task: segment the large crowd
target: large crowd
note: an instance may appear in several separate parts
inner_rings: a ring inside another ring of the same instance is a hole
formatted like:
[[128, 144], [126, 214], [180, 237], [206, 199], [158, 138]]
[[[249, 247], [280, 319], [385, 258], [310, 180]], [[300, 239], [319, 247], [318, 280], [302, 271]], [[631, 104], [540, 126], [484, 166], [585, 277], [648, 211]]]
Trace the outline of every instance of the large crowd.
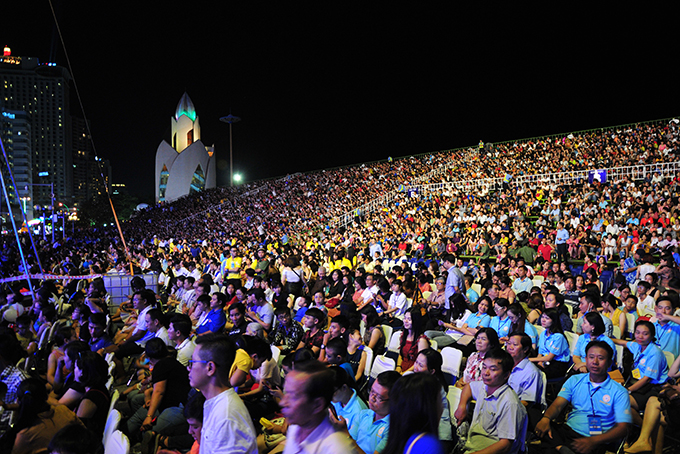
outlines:
[[[26, 281], [5, 284], [0, 295], [0, 377], [3, 412], [0, 416], [3, 449], [9, 452], [89, 453], [127, 441], [139, 452], [453, 452], [516, 453], [528, 450], [588, 453], [662, 451], [666, 426], [678, 420], [680, 363], [679, 178], [652, 166], [638, 178], [615, 176], [599, 181], [517, 183], [520, 176], [678, 162], [678, 123], [665, 121], [437, 153], [285, 177], [234, 188], [217, 188], [143, 210], [123, 225], [126, 246], [111, 229], [83, 230], [53, 245], [36, 238], [37, 261], [29, 237], [20, 237], [31, 271], [70, 276], [103, 275], [95, 278], [34, 281], [35, 295], [25, 295]], [[159, 285], [152, 290], [137, 276], [125, 302], [112, 306], [106, 277], [154, 274]], [[25, 274], [13, 236], [2, 236], [1, 260], [4, 277]], [[504, 184], [468, 191], [462, 182], [501, 178]], [[394, 193], [388, 204], [372, 211], [362, 208], [385, 193]], [[414, 184], [445, 183], [439, 191], [408, 191]], [[345, 213], [355, 213], [347, 224], [336, 222]]]

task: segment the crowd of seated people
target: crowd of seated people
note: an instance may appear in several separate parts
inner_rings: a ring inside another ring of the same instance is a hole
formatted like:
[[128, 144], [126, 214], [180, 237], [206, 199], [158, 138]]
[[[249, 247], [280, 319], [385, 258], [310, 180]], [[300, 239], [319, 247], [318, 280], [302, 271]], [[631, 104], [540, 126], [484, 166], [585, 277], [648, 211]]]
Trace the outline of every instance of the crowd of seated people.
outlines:
[[[64, 439], [63, 433], [86, 430], [94, 441], [101, 440], [114, 387], [124, 395], [122, 432], [139, 449], [259, 452], [407, 452], [524, 452], [526, 439], [533, 439], [532, 449], [586, 452], [610, 449], [634, 423], [643, 431], [624, 448], [630, 453], [662, 449], [664, 428], [673, 421], [678, 388], [666, 382], [680, 375], [680, 273], [677, 241], [680, 230], [679, 180], [651, 172], [638, 179], [623, 177], [603, 183], [558, 184], [539, 182], [469, 192], [461, 188], [430, 194], [400, 193], [388, 206], [356, 218], [345, 230], [329, 227], [331, 219], [419, 177], [438, 182], [676, 161], [677, 124], [665, 122], [422, 156], [268, 180], [248, 187], [212, 190], [144, 211], [124, 227], [130, 246], [129, 255], [111, 232], [81, 232], [63, 244], [38, 243], [42, 269], [68, 275], [157, 273], [158, 289], [146, 289], [142, 279], [133, 279], [130, 299], [110, 312], [110, 297], [101, 278], [36, 282], [35, 298], [25, 298], [17, 285], [0, 294], [4, 330], [0, 354], [5, 410], [3, 443], [15, 452], [27, 452]], [[454, 380], [443, 373], [442, 348], [459, 349], [464, 362]], [[21, 275], [15, 247], [3, 236], [3, 269]], [[369, 375], [376, 358], [394, 358], [392, 371]], [[543, 392], [542, 378], [566, 382], [558, 395]], [[449, 385], [461, 391], [460, 405], [451, 406]], [[596, 404], [586, 408], [580, 388], [587, 387]], [[488, 404], [499, 410], [495, 421], [483, 409]], [[568, 402], [576, 409], [565, 419], [561, 412]], [[619, 384], [606, 373], [617, 370], [623, 378]], [[49, 418], [53, 432], [36, 429]]]

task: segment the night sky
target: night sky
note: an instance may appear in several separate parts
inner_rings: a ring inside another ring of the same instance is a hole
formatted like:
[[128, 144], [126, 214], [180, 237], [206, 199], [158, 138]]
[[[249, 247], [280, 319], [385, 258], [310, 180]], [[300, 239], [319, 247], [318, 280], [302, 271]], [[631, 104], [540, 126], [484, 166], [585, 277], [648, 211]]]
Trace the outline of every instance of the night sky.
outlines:
[[[114, 183], [125, 183], [133, 194], [150, 199], [153, 195], [154, 157], [161, 139], [170, 140], [170, 119], [184, 90], [195, 103], [205, 144], [217, 146], [218, 185], [228, 182], [228, 126], [218, 120], [231, 112], [243, 121], [234, 125], [234, 169], [250, 180], [361, 162], [475, 145], [481, 140], [493, 142], [670, 117], [680, 114], [677, 65], [678, 53], [677, 10], [595, 10], [572, 4], [529, 10], [515, 7], [473, 10], [471, 6], [426, 8], [412, 2], [399, 8], [400, 3], [306, 3], [225, 2], [225, 7], [202, 6], [208, 2], [55, 2], [67, 49], [99, 155], [112, 161]], [[0, 43], [11, 47], [14, 55], [36, 56], [48, 62], [52, 45], [56, 46], [56, 64], [68, 66], [60, 43], [53, 40], [53, 19], [47, 0], [19, 0], [4, 4]]]

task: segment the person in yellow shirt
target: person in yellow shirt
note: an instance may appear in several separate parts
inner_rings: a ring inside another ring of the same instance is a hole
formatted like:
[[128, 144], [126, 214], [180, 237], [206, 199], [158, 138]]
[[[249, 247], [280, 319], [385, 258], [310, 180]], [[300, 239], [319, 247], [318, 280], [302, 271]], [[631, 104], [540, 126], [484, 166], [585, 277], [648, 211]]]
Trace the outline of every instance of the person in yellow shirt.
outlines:
[[243, 261], [242, 257], [238, 257], [238, 249], [235, 245], [230, 248], [230, 257], [225, 260], [223, 264], [223, 274], [225, 277], [225, 286], [231, 283], [235, 289], [241, 288], [241, 280], [240, 271]]

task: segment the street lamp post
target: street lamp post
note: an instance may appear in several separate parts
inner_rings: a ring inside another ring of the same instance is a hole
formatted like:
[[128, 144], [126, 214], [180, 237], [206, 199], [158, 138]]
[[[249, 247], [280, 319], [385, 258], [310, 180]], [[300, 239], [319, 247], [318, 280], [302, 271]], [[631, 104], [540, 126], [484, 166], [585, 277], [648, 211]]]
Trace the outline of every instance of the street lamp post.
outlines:
[[230, 155], [230, 186], [233, 186], [234, 181], [233, 170], [233, 158], [232, 135], [232, 124], [237, 122], [241, 120], [241, 118], [234, 116], [231, 113], [227, 116], [221, 117], [220, 120], [221, 121], [229, 124], [229, 133]]

